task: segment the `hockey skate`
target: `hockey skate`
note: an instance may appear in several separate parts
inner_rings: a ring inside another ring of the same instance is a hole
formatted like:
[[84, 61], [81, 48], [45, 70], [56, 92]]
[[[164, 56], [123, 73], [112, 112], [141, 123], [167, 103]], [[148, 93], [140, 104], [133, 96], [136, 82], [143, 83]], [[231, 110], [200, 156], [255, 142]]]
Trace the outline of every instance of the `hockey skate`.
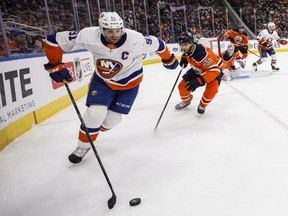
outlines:
[[272, 70], [274, 72], [278, 72], [280, 69], [277, 65], [273, 64], [271, 64]]
[[254, 73], [255, 72], [257, 71], [257, 65], [255, 61], [252, 65], [252, 69]]
[[77, 147], [75, 151], [71, 154], [70, 154], [68, 158], [70, 162], [76, 164], [81, 162], [83, 157], [85, 156], [90, 149], [91, 148], [85, 148]]
[[179, 103], [175, 105], [175, 109], [178, 110], [182, 109], [190, 105], [193, 98], [193, 95], [190, 95], [188, 99], [186, 101], [182, 101]]
[[202, 115], [203, 114], [205, 113], [205, 107], [202, 107], [200, 104], [197, 109], [197, 112]]

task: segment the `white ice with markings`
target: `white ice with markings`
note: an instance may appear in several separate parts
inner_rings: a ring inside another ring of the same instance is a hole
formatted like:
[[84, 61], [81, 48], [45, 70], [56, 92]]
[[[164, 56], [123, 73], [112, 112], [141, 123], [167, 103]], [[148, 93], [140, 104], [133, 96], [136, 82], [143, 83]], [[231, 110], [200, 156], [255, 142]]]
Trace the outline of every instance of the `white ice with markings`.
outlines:
[[[130, 114], [123, 117], [122, 123], [112, 130], [101, 134], [95, 144], [117, 196], [117, 202], [113, 209], [108, 209], [107, 202], [111, 195], [108, 185], [92, 151], [90, 151], [79, 165], [71, 165], [66, 157], [76, 148], [79, 120], [72, 105], [57, 114], [20, 137], [0, 152], [0, 216], [7, 216], [126, 216], [276, 216], [288, 216], [288, 85], [287, 53], [278, 53], [278, 65], [282, 71], [271, 74], [270, 60], [259, 67], [257, 73], [265, 73], [270, 75], [222, 82], [215, 100], [206, 109], [205, 116], [199, 117], [196, 110], [204, 88], [197, 89], [191, 105], [184, 110], [176, 111], [173, 106], [180, 101], [176, 87], [155, 134], [154, 128], [181, 67], [173, 71], [165, 70], [161, 64], [144, 66], [144, 79], [138, 96]], [[244, 73], [250, 73], [253, 63], [258, 58], [250, 53]], [[140, 205], [133, 207], [129, 206], [129, 201], [139, 196], [142, 201]], [[85, 98], [76, 101], [82, 113], [85, 109]]]

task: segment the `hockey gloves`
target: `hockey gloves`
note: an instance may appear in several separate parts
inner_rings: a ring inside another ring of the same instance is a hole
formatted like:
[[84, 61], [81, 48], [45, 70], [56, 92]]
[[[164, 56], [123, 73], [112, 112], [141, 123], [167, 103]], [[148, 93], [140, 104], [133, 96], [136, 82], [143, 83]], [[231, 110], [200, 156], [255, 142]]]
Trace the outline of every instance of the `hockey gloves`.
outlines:
[[183, 66], [185, 69], [188, 65], [188, 61], [185, 54], [184, 53], [181, 57], [180, 64], [181, 68]]
[[166, 60], [162, 59], [163, 66], [168, 69], [172, 69], [170, 70], [177, 68], [177, 67], [179, 64], [178, 60], [176, 59], [174, 54], [172, 54], [170, 59]]
[[60, 62], [59, 63], [51, 64], [44, 64], [44, 68], [49, 72], [49, 76], [56, 82], [62, 82], [64, 80], [71, 82], [73, 78], [72, 77], [70, 74], [68, 69], [64, 67], [64, 63]]
[[242, 45], [241, 47], [243, 48], [241, 49], [248, 50], [248, 46], [246, 45]]
[[189, 81], [188, 80], [185, 86], [185, 88], [189, 91], [194, 92], [199, 86], [203, 86], [205, 85], [205, 81], [202, 77], [198, 77], [193, 79]]
[[282, 38], [281, 37], [278, 41], [280, 44], [285, 45], [287, 44], [287, 41]]

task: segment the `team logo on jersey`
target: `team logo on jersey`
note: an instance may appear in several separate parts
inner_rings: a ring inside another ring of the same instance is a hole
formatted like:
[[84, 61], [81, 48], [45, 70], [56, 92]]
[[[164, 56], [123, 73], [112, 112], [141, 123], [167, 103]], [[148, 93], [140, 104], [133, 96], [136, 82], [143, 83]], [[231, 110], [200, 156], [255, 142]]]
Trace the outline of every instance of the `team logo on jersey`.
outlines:
[[96, 62], [96, 66], [99, 73], [103, 78], [108, 79], [112, 78], [113, 77], [119, 73], [123, 67], [123, 66], [120, 62], [109, 59], [98, 59]]
[[240, 44], [242, 41], [242, 37], [240, 36], [236, 36], [235, 38], [235, 42], [238, 44]]
[[273, 39], [271, 38], [269, 38], [266, 40], [267, 44], [268, 45], [272, 45], [272, 43]]

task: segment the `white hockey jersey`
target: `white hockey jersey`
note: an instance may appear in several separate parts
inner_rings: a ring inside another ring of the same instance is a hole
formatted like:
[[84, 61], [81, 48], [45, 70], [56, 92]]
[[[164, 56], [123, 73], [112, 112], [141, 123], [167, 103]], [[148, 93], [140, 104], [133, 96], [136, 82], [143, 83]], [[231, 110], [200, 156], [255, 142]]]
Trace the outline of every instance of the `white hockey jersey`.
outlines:
[[268, 30], [269, 29], [263, 29], [257, 36], [257, 40], [261, 40], [262, 39], [264, 41], [268, 41], [269, 39], [273, 40], [277, 40], [276, 41], [280, 38], [277, 32], [275, 31], [273, 31], [271, 35]]
[[[53, 37], [47, 37], [46, 43], [51, 47], [59, 47], [66, 52], [82, 49], [86, 49], [92, 53], [95, 66], [95, 71], [98, 76], [102, 78], [109, 87], [115, 90], [121, 90], [133, 88], [141, 82], [142, 78], [142, 53], [156, 52], [163, 58], [169, 59], [171, 55], [165, 43], [161, 40], [153, 36], [144, 36], [140, 33], [126, 28], [120, 41], [115, 44], [111, 44], [107, 42], [101, 32], [100, 27], [89, 27], [83, 29], [77, 33], [78, 32], [68, 32], [70, 31], [59, 32]], [[46, 52], [48, 58], [49, 60], [48, 52]]]

